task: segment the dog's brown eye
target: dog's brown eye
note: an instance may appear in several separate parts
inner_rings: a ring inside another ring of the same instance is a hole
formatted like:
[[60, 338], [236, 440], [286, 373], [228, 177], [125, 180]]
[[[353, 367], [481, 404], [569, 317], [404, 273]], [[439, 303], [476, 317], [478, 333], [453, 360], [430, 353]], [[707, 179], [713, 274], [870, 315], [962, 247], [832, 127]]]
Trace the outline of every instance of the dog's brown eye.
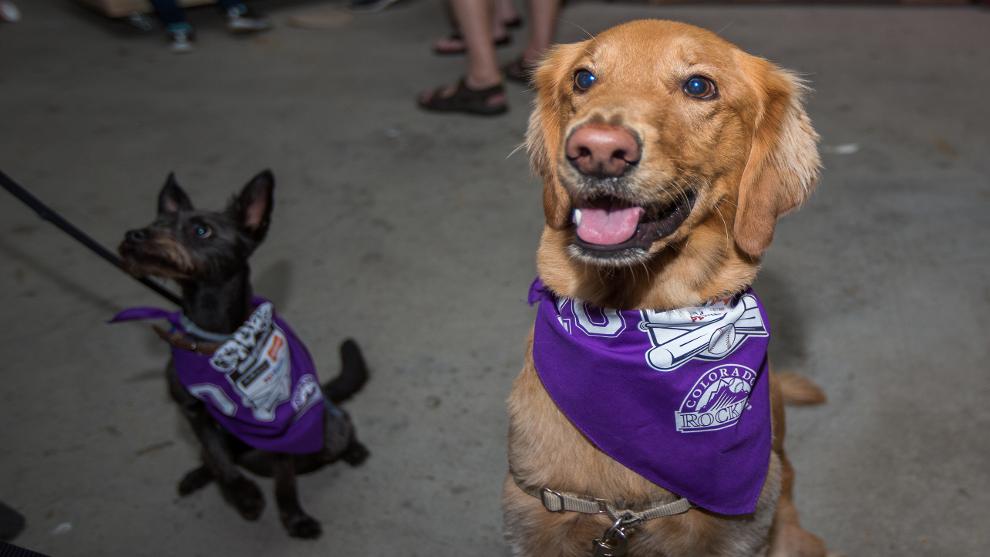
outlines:
[[209, 226], [205, 225], [196, 225], [194, 229], [194, 233], [196, 237], [200, 239], [204, 239], [209, 238], [212, 234], [212, 230]]
[[695, 98], [705, 100], [711, 99], [715, 97], [717, 93], [716, 84], [708, 78], [701, 76], [692, 76], [683, 84], [683, 91], [688, 95]]
[[580, 91], [586, 91], [596, 83], [597, 77], [591, 72], [585, 69], [579, 69], [574, 76], [574, 87]]

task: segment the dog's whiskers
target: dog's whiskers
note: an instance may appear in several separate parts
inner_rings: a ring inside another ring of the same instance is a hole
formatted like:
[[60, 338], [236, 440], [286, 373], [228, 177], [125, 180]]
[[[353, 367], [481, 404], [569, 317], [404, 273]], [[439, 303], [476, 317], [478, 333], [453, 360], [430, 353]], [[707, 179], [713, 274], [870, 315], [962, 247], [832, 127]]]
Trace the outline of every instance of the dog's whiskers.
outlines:
[[723, 224], [724, 232], [725, 232], [726, 246], [731, 246], [732, 242], [729, 231], [729, 226], [717, 203], [714, 207], [715, 212], [719, 217]]
[[597, 38], [581, 25], [572, 20], [566, 19], [561, 19], [561, 21], [577, 28], [582, 32], [593, 42], [597, 42]]
[[504, 158], [507, 160], [519, 151], [525, 148], [526, 148], [526, 142], [522, 142], [509, 152], [509, 154]]

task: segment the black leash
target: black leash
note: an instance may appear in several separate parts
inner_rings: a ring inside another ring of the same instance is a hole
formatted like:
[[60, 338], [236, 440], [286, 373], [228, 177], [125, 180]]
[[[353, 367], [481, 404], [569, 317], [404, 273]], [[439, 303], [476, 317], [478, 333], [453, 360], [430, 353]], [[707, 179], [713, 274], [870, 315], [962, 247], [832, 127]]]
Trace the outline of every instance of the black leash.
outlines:
[[[91, 238], [42, 202], [0, 170], [0, 185], [37, 213], [40, 218], [53, 224], [102, 258], [127, 273], [127, 271], [121, 260], [112, 252]], [[181, 307], [182, 303], [178, 296], [158, 283], [145, 277], [135, 277], [129, 273], [127, 274], [176, 305]]]

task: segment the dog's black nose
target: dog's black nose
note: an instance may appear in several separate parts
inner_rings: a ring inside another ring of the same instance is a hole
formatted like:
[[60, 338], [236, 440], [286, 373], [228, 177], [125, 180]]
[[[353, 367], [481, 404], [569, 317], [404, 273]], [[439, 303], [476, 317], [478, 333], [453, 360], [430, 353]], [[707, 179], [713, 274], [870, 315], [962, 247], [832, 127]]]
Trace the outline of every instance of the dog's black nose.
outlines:
[[641, 157], [641, 151], [637, 139], [629, 129], [621, 126], [594, 123], [580, 126], [571, 133], [565, 144], [565, 153], [572, 166], [582, 174], [601, 178], [621, 176], [631, 167], [637, 164]]
[[145, 229], [137, 229], [133, 230], [126, 231], [125, 238], [126, 241], [136, 243], [144, 241], [147, 237], [147, 233]]

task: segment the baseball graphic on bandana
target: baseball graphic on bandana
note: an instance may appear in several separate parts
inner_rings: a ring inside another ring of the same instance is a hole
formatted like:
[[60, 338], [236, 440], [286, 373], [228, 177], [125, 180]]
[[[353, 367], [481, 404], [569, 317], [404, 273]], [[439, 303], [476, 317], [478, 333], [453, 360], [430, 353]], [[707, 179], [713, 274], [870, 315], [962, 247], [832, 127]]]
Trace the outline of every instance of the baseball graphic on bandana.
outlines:
[[733, 304], [718, 302], [703, 306], [667, 311], [642, 310], [640, 329], [649, 335], [653, 347], [647, 354], [647, 362], [653, 369], [663, 372], [673, 371], [692, 359], [718, 361], [732, 353], [750, 337], [764, 337], [768, 336], [755, 296], [748, 294], [742, 296]]
[[735, 327], [732, 323], [719, 329], [713, 334], [709, 343], [708, 352], [715, 355], [723, 355], [728, 353], [731, 349], [735, 341]]

